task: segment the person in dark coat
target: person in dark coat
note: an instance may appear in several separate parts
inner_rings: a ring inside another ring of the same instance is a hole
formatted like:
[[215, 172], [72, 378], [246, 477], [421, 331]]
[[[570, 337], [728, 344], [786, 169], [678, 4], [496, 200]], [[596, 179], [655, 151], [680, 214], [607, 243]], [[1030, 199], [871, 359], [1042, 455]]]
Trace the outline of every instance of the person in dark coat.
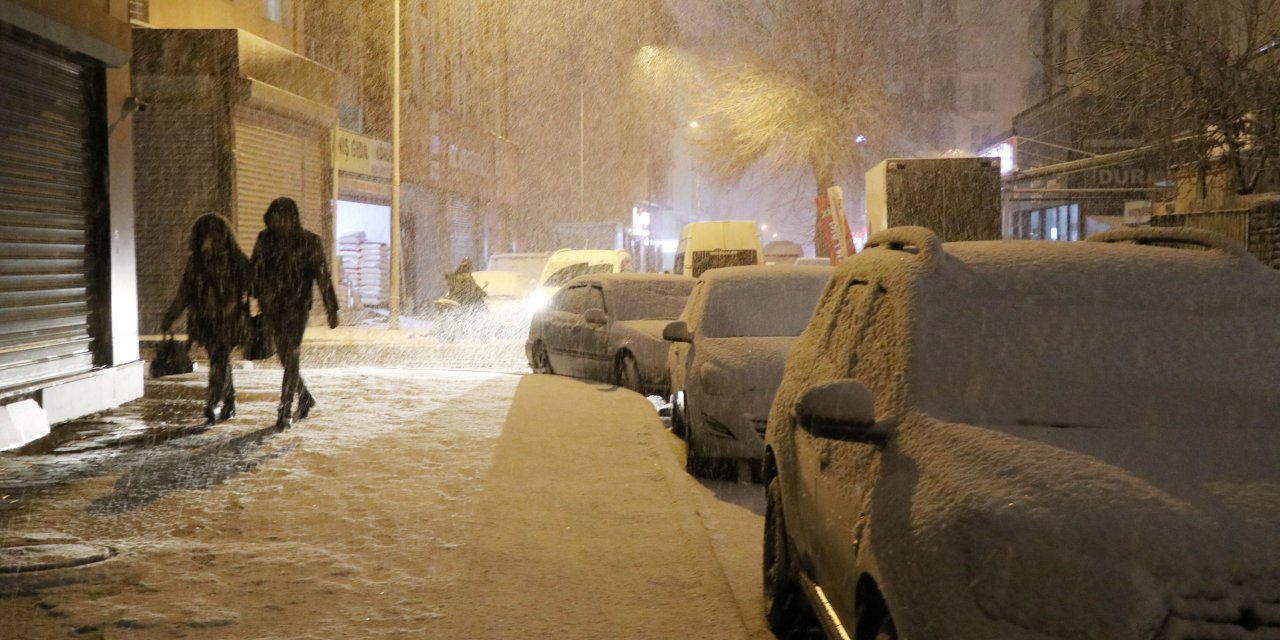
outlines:
[[222, 404], [221, 419], [226, 420], [236, 414], [236, 397], [230, 367], [230, 353], [240, 341], [245, 324], [250, 281], [249, 261], [236, 242], [231, 226], [224, 217], [214, 214], [206, 214], [197, 219], [192, 226], [188, 242], [190, 254], [183, 273], [178, 292], [163, 319], [161, 326], [163, 332], [168, 333], [176, 320], [185, 312], [187, 317], [187, 331], [190, 341], [200, 345], [208, 352], [210, 367], [207, 397], [204, 415], [210, 425], [220, 416], [216, 412], [218, 404]]
[[300, 347], [312, 304], [312, 285], [319, 287], [330, 328], [338, 326], [338, 304], [321, 238], [302, 227], [297, 202], [282, 196], [271, 203], [264, 216], [266, 228], [258, 235], [251, 260], [254, 277], [253, 295], [258, 301], [265, 324], [274, 342], [278, 356], [284, 368], [281, 396], [276, 427], [283, 430], [291, 426], [293, 399], [298, 396], [298, 420], [305, 419], [316, 403], [300, 376]]
[[453, 272], [444, 274], [446, 281], [447, 289], [446, 298], [453, 300], [464, 306], [473, 306], [481, 304], [488, 295], [476, 282], [473, 275], [473, 269], [470, 257], [465, 257]]

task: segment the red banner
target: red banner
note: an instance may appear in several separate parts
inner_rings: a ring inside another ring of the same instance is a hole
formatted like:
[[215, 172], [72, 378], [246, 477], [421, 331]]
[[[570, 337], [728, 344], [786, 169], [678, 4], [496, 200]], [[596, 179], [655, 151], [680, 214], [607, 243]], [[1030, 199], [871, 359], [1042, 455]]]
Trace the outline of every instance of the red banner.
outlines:
[[832, 265], [836, 265], [842, 260], [855, 254], [851, 230], [844, 212], [842, 189], [836, 185], [828, 189], [827, 194], [817, 197], [816, 202], [819, 221], [825, 233], [830, 258]]

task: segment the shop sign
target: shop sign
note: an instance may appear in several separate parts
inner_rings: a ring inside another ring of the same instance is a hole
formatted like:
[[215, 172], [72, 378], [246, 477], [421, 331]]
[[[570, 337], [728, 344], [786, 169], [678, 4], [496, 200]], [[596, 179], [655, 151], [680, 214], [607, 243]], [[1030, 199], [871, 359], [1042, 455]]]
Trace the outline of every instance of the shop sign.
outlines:
[[333, 132], [334, 144], [334, 165], [340, 171], [372, 177], [390, 179], [392, 172], [392, 146], [388, 143], [336, 128]]

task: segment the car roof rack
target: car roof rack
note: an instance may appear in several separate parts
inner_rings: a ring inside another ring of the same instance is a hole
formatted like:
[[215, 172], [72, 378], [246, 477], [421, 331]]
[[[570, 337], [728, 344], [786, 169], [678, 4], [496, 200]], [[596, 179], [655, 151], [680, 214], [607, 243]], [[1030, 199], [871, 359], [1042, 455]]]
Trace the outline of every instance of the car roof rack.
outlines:
[[901, 226], [881, 230], [871, 235], [866, 244], [866, 248], [876, 248], [880, 247], [895, 251], [899, 251], [915, 254], [924, 259], [936, 262], [940, 257], [943, 251], [941, 241], [935, 233], [925, 227], [913, 226]]
[[1201, 229], [1186, 227], [1136, 227], [1108, 231], [1089, 236], [1085, 241], [1107, 243], [1129, 243], [1138, 245], [1182, 249], [1214, 250], [1237, 259], [1252, 260], [1254, 259], [1244, 246], [1224, 235]]

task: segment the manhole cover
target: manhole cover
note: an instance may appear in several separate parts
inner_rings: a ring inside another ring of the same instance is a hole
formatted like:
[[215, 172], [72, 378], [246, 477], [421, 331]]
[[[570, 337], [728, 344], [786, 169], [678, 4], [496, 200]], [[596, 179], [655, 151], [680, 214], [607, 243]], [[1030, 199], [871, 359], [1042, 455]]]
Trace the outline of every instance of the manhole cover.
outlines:
[[0, 573], [15, 573], [40, 571], [80, 566], [97, 562], [107, 559], [112, 555], [111, 549], [104, 546], [79, 543], [55, 543], [0, 547]]

